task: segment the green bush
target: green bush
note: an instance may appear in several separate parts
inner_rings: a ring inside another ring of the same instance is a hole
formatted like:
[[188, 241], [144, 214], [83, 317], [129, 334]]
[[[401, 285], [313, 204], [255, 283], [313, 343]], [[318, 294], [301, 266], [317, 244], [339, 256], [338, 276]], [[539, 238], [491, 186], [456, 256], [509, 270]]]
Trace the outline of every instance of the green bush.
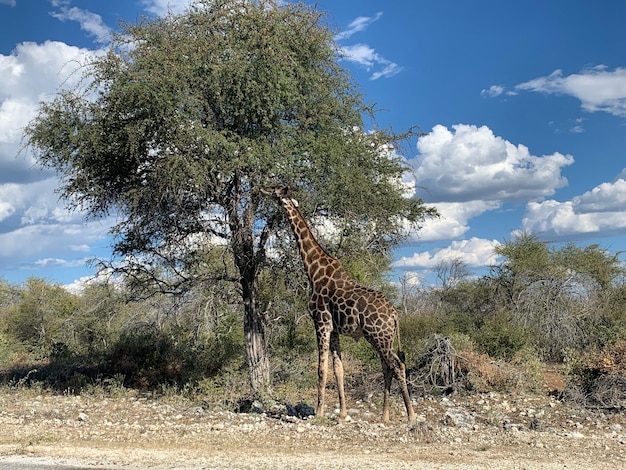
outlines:
[[243, 358], [243, 335], [239, 327], [239, 322], [235, 317], [224, 321], [214, 330], [201, 335], [182, 327], [171, 327], [160, 330], [154, 325], [137, 326], [125, 332], [114, 346], [108, 356], [112, 371], [125, 375], [127, 387], [153, 388], [163, 384], [182, 386], [190, 382], [198, 382], [203, 378], [216, 374], [232, 361]]
[[0, 369], [4, 369], [13, 367], [21, 362], [28, 357], [28, 351], [25, 345], [9, 335], [0, 332]]
[[530, 334], [526, 329], [514, 323], [511, 316], [503, 311], [492, 316], [485, 318], [474, 337], [478, 348], [483, 352], [487, 353], [491, 357], [495, 358], [512, 359], [517, 352], [530, 345]]

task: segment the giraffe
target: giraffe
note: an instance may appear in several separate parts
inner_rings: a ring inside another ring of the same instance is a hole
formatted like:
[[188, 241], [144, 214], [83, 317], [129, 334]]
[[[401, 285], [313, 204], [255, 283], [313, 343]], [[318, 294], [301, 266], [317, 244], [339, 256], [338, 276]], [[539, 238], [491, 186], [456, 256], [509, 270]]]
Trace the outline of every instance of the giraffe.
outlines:
[[304, 267], [308, 275], [312, 292], [308, 305], [308, 312], [313, 320], [317, 338], [318, 352], [318, 396], [316, 416], [324, 416], [328, 361], [329, 350], [332, 356], [334, 373], [336, 380], [340, 406], [339, 422], [343, 423], [347, 415], [346, 401], [344, 390], [344, 375], [341, 357], [339, 334], [347, 335], [357, 340], [363, 337], [371, 344], [380, 356], [384, 379], [383, 411], [382, 422], [389, 423], [389, 399], [392, 377], [396, 378], [400, 384], [409, 422], [415, 421], [415, 413], [412, 406], [406, 380], [406, 365], [393, 350], [394, 338], [398, 328], [397, 311], [383, 293], [360, 285], [350, 278], [338, 260], [327, 253], [316, 240], [298, 207], [297, 201], [293, 199], [289, 189], [279, 186], [260, 189], [263, 195], [270, 196], [282, 204], [297, 241]]

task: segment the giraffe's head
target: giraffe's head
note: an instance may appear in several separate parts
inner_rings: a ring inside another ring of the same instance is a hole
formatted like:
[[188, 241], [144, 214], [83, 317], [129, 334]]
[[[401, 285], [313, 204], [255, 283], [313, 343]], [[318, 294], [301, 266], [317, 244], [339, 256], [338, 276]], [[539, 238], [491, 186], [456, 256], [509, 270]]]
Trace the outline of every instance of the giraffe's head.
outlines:
[[279, 201], [284, 204], [291, 203], [297, 207], [298, 205], [297, 201], [293, 198], [292, 192], [289, 188], [282, 186], [272, 186], [264, 187], [260, 189], [260, 193], [266, 196], [269, 196]]

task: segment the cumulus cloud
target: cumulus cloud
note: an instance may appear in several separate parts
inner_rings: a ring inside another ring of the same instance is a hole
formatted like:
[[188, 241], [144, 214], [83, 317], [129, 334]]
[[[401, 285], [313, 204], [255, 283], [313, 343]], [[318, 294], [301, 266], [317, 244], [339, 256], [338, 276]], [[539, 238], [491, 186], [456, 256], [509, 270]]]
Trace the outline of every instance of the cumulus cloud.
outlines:
[[615, 181], [610, 183], [602, 183], [591, 190], [573, 198], [569, 201], [561, 202], [551, 199], [540, 202], [531, 202], [527, 205], [526, 210], [522, 223], [522, 229], [531, 232], [554, 238], [563, 238], [590, 235], [610, 235], [626, 229], [626, 181], [623, 170]]
[[80, 267], [85, 265], [88, 261], [88, 259], [79, 259], [69, 260], [57, 258], [46, 258], [35, 261], [34, 265], [38, 267], [53, 268], [61, 268]]
[[470, 228], [468, 224], [469, 220], [482, 214], [488, 211], [494, 210], [499, 208], [501, 204], [493, 201], [470, 201], [463, 203], [448, 202], [436, 203], [435, 205], [440, 214], [440, 218], [432, 218], [425, 221], [419, 232], [410, 234], [408, 243], [424, 242], [429, 242], [454, 239], [464, 236]]
[[531, 154], [526, 146], [513, 144], [501, 137], [495, 136], [488, 127], [460, 124], [453, 126], [451, 130], [441, 125], [436, 125], [430, 133], [419, 138], [417, 146], [420, 154], [414, 161], [416, 184], [427, 188], [428, 192], [424, 199], [433, 203], [444, 202], [488, 201], [497, 202], [535, 199], [553, 195], [556, 189], [567, 185], [567, 179], [561, 175], [562, 168], [574, 162], [573, 156], [556, 153], [539, 157]]
[[47, 41], [41, 44], [30, 42], [19, 43], [9, 56], [0, 54], [0, 76], [3, 85], [0, 89], [0, 101], [11, 97], [31, 100], [44, 98], [50, 94], [58, 91], [62, 85], [70, 87], [77, 84], [80, 78], [79, 69], [94, 52], [56, 41]]
[[47, 99], [62, 88], [75, 86], [80, 78], [79, 68], [93, 52], [56, 41], [47, 41], [42, 44], [27, 42], [19, 44], [10, 55], [0, 55], [0, 120], [0, 183], [16, 183], [44, 178], [48, 175], [32, 168], [35, 162], [22, 152], [22, 158], [15, 159], [20, 152], [23, 127], [35, 116], [40, 101]]
[[487, 212], [501, 209], [505, 203], [514, 202], [538, 201], [553, 194], [559, 188], [566, 185], [568, 181], [560, 174], [563, 168], [573, 163], [573, 157], [557, 153], [541, 156], [533, 156], [526, 146], [514, 144], [494, 134], [488, 127], [460, 124], [448, 128], [441, 125], [435, 126], [432, 131], [418, 139], [418, 157], [408, 161], [413, 167], [413, 186], [407, 176], [403, 182], [406, 188], [427, 188], [418, 195], [439, 210], [441, 218], [426, 220], [419, 232], [410, 236], [409, 243], [421, 242], [440, 242], [444, 240], [455, 240], [446, 248], [434, 251], [418, 252], [395, 263], [394, 268], [430, 269], [443, 261], [457, 258], [463, 260], [469, 267], [482, 267], [495, 264], [496, 258], [493, 249], [499, 242], [474, 237], [466, 240], [458, 240], [469, 233], [471, 220]]
[[603, 64], [571, 75], [564, 75], [562, 70], [556, 70], [548, 76], [539, 77], [517, 85], [515, 90], [538, 92], [546, 94], [556, 94], [573, 96], [579, 100], [583, 109], [590, 112], [602, 111], [621, 117], [626, 117], [626, 68], [621, 67], [611, 71]]
[[0, 200], [0, 222], [5, 219], [9, 217], [15, 212], [15, 208], [8, 202]]
[[497, 262], [497, 257], [493, 249], [500, 244], [495, 240], [489, 240], [473, 237], [467, 240], [454, 241], [447, 247], [435, 250], [434, 252], [427, 251], [423, 252], [418, 252], [408, 257], [404, 256], [392, 264], [394, 268], [401, 268], [432, 269], [442, 262], [455, 259], [459, 259], [466, 263], [469, 267], [481, 267], [493, 265]]
[[0, 55], [0, 161], [0, 263], [8, 269], [14, 269], [18, 267], [49, 268], [59, 267], [62, 259], [65, 267], [84, 263], [84, 256], [93, 242], [106, 236], [111, 221], [85, 223], [83, 214], [79, 212], [68, 212], [54, 191], [58, 186], [58, 179], [49, 171], [44, 171], [37, 167], [31, 154], [22, 149], [23, 128], [36, 114], [40, 101], [48, 99], [64, 88], [75, 88], [81, 78], [80, 68], [96, 52], [55, 41], [47, 41], [40, 44], [29, 42], [20, 43], [9, 55]]

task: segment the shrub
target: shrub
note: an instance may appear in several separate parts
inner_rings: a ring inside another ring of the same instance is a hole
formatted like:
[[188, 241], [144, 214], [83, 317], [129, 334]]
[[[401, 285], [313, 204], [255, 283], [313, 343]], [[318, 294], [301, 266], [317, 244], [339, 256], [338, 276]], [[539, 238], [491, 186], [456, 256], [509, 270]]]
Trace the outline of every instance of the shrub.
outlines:
[[487, 354], [491, 357], [505, 359], [512, 359], [516, 353], [524, 348], [529, 346], [530, 340], [530, 336], [528, 330], [521, 326], [514, 323], [511, 316], [503, 311], [485, 319], [474, 338], [479, 349]]
[[566, 351], [566, 360], [568, 376], [568, 382], [563, 394], [565, 399], [589, 406], [595, 406], [605, 408], [626, 409], [626, 341], [619, 341], [600, 350], [594, 350], [584, 353], [580, 353], [570, 350]]
[[21, 366], [29, 356], [26, 346], [12, 337], [6, 334], [0, 332], [0, 369], [12, 368]]
[[474, 344], [468, 336], [461, 334], [456, 334], [449, 337], [434, 335], [430, 340], [429, 347], [424, 350], [409, 370], [410, 382], [414, 389], [422, 389], [424, 393], [446, 393], [465, 390], [479, 392], [486, 392], [491, 390], [504, 391], [537, 391], [541, 382], [541, 364], [537, 355], [532, 349], [524, 349], [519, 351], [512, 361], [492, 358], [488, 355], [474, 350]]
[[461, 371], [465, 376], [465, 385], [468, 390], [479, 392], [498, 391], [519, 391], [517, 392], [537, 390], [538, 385], [538, 377], [534, 372], [529, 375], [527, 369], [502, 359], [496, 360], [485, 354], [473, 352], [465, 352], [459, 361]]

